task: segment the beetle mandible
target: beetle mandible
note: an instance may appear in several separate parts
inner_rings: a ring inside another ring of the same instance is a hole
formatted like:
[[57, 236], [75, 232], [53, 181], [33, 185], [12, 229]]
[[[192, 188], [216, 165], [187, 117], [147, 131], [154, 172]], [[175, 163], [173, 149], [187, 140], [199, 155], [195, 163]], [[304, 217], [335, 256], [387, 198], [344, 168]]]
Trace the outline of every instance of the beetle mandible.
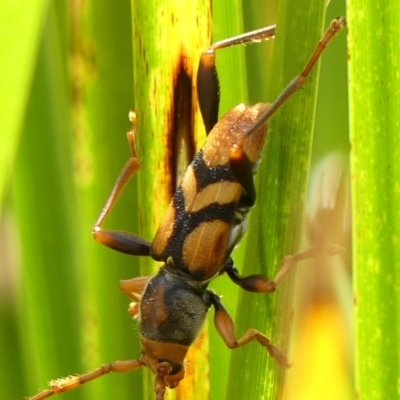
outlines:
[[345, 18], [339, 17], [333, 21], [314, 51], [300, 74], [291, 81], [272, 104], [259, 103], [253, 106], [238, 105], [218, 121], [219, 87], [215, 61], [215, 51], [233, 45], [267, 39], [275, 34], [275, 26], [265, 28], [215, 43], [201, 56], [197, 78], [198, 99], [208, 139], [189, 166], [151, 243], [131, 233], [105, 230], [101, 226], [131, 176], [141, 167], [135, 147], [136, 117], [134, 112], [129, 113], [133, 128], [127, 135], [132, 155], [123, 169], [93, 229], [95, 240], [115, 250], [137, 256], [149, 256], [163, 264], [156, 276], [135, 278], [121, 282], [121, 289], [134, 301], [129, 310], [132, 316], [139, 318], [139, 325], [142, 354], [139, 359], [118, 361], [103, 366], [87, 374], [59, 379], [50, 383], [50, 388], [31, 398], [31, 400], [43, 400], [54, 394], [62, 393], [110, 372], [124, 372], [147, 366], [155, 375], [155, 391], [157, 400], [164, 399], [165, 387], [175, 388], [184, 377], [184, 362], [187, 351], [201, 329], [209, 308], [213, 306], [215, 310], [214, 323], [220, 335], [228, 347], [232, 349], [240, 347], [254, 340], [258, 341], [280, 365], [287, 367], [291, 366], [286, 355], [270, 342], [269, 338], [255, 329], [250, 329], [238, 340], [235, 335], [233, 322], [217, 295], [207, 288], [211, 280], [226, 272], [232, 281], [247, 291], [262, 293], [273, 293], [296, 262], [312, 255], [311, 249], [284, 258], [281, 268], [273, 281], [261, 275], [241, 277], [229, 255], [244, 233], [247, 214], [255, 202], [256, 194], [253, 179], [256, 164], [263, 146], [267, 130], [267, 121], [305, 82], [314, 65], [329, 42], [345, 26]]

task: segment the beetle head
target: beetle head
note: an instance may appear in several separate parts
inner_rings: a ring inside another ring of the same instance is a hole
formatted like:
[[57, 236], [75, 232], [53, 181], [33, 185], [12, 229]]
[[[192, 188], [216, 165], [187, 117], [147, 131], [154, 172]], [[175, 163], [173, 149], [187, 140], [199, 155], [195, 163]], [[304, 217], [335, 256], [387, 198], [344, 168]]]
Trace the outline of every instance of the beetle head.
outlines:
[[184, 365], [184, 360], [189, 347], [189, 346], [173, 343], [157, 342], [141, 336], [141, 340], [142, 354], [141, 361], [145, 365], [156, 375], [155, 382], [155, 391], [157, 395], [157, 399], [164, 399], [165, 387], [174, 388], [178, 386], [179, 382], [183, 379], [185, 374]]

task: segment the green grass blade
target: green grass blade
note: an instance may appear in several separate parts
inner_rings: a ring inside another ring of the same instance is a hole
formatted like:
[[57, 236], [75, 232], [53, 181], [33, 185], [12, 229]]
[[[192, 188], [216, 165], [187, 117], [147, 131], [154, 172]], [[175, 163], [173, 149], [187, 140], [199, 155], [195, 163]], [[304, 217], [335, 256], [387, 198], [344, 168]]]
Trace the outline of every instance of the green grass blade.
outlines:
[[3, 64], [0, 73], [0, 86], [2, 94], [0, 102], [0, 118], [2, 122], [3, 132], [0, 136], [0, 205], [3, 198], [6, 185], [10, 179], [24, 114], [30, 89], [32, 76], [36, 60], [42, 25], [48, 2], [44, 0], [35, 0], [28, 3], [21, 1], [5, 1], [0, 3], [0, 58]]
[[399, 329], [398, 310], [400, 306], [399, 285], [400, 260], [399, 256], [398, 235], [400, 230], [399, 193], [399, 177], [400, 135], [398, 114], [400, 107], [400, 78], [398, 72], [400, 49], [398, 38], [400, 34], [400, 10], [398, 1], [388, 1], [384, 3], [368, 3], [352, 0], [348, 6], [349, 42], [350, 120], [352, 150], [351, 163], [352, 172], [353, 208], [354, 277], [356, 312], [356, 382], [357, 398], [364, 399], [400, 398], [399, 372]]
[[[28, 105], [17, 163], [14, 185], [15, 211], [17, 215], [21, 248], [22, 275], [18, 303], [20, 313], [19, 332], [25, 378], [24, 396], [32, 395], [50, 379], [80, 367], [78, 326], [79, 328], [79, 299], [76, 287], [77, 252], [74, 245], [76, 194], [73, 183], [71, 148], [72, 150], [68, 81], [66, 65], [67, 57], [66, 48], [67, 33], [64, 22], [66, 17], [62, 3], [50, 8], [43, 28], [41, 44]], [[14, 376], [10, 382], [16, 382]]]
[[[303, 90], [295, 95], [274, 118], [270, 126], [271, 137], [258, 173], [257, 181], [258, 192], [257, 205], [251, 215], [244, 266], [242, 270], [244, 275], [260, 272], [265, 275], [273, 277], [279, 267], [283, 255], [292, 253], [298, 244], [304, 194], [310, 163], [309, 159], [312, 140], [313, 117], [315, 108], [317, 71], [314, 71]], [[272, 100], [301, 69], [321, 36], [324, 17], [324, 2], [314, 2], [312, 6], [288, 1], [279, 3], [277, 29], [268, 98]], [[279, 388], [279, 372], [266, 352], [260, 350], [259, 344], [255, 343], [233, 353], [227, 398], [274, 398]], [[277, 297], [282, 295], [275, 295], [268, 298], [258, 295], [240, 292], [237, 322], [237, 334], [243, 334], [249, 327], [254, 327], [272, 337], [274, 341], [285, 348], [287, 341], [287, 322], [284, 315], [274, 317], [277, 313]], [[291, 18], [286, 15], [296, 16]]]
[[[138, 120], [137, 140], [139, 157], [143, 165], [137, 175], [139, 188], [140, 234], [148, 240], [152, 239], [164, 215], [172, 195], [176, 188], [174, 183], [179, 180], [173, 166], [177, 161], [175, 128], [180, 124], [184, 125], [185, 134], [194, 136], [188, 139], [197, 150], [205, 139], [205, 132], [198, 109], [196, 96], [193, 92], [198, 62], [201, 52], [207, 49], [210, 43], [210, 2], [202, 0], [183, 3], [179, 1], [132, 1], [132, 7], [135, 107]], [[196, 344], [192, 346], [189, 353], [185, 379], [179, 385], [177, 389], [168, 393], [171, 398], [195, 399], [208, 397], [209, 389], [207, 378], [209, 372], [207, 331], [203, 330]], [[178, 98], [184, 98], [184, 103], [188, 105], [192, 102], [191, 109], [196, 112], [193, 119], [194, 130], [191, 134], [184, 119], [185, 112], [177, 113]], [[154, 399], [154, 375], [146, 371], [145, 399]], [[153, 260], [144, 257], [141, 261], [143, 274], [155, 273], [159, 267]], [[191, 157], [180, 155], [181, 161], [177, 171], [184, 171], [194, 155], [192, 151]], [[188, 83], [185, 90], [179, 84], [181, 75], [185, 75]], [[179, 147], [182, 152], [186, 145], [182, 138]], [[183, 92], [190, 93], [185, 98]]]
[[[75, 98], [73, 103], [76, 140], [75, 150], [76, 164], [76, 181], [79, 189], [81, 234], [80, 238], [82, 248], [80, 286], [82, 303], [81, 312], [82, 321], [81, 326], [82, 355], [85, 366], [83, 372], [117, 360], [136, 358], [140, 355], [137, 325], [130, 317], [127, 311], [130, 300], [119, 290], [119, 281], [139, 275], [139, 262], [137, 258], [118, 253], [95, 242], [91, 234], [92, 227], [130, 153], [125, 133], [131, 128], [127, 115], [134, 103], [133, 97], [130, 6], [128, 2], [95, 1], [72, 9], [73, 31], [73, 59], [72, 68]], [[114, 374], [87, 385], [85, 398], [106, 399], [112, 393], [117, 399], [127, 399], [133, 396], [142, 397], [141, 370], [125, 374]], [[104, 228], [137, 232], [138, 221], [135, 180], [127, 188], [117, 205], [105, 222]]]
[[[128, 299], [119, 291], [118, 282], [139, 273], [138, 261], [103, 248], [92, 240], [91, 228], [106, 199], [119, 172], [129, 155], [129, 151], [124, 133], [129, 129], [127, 114], [132, 105], [132, 78], [129, 3], [113, 5], [106, 1], [94, 2], [91, 7], [69, 9], [61, 2], [50, 9], [49, 17], [44, 26], [43, 40], [27, 117], [15, 188], [16, 210], [19, 219], [23, 264], [23, 279], [20, 302], [22, 347], [25, 360], [26, 386], [23, 394], [11, 398], [33, 395], [40, 388], [44, 388], [50, 379], [75, 373], [82, 373], [116, 359], [133, 358], [139, 355], [137, 335], [127, 312]], [[118, 375], [101, 379], [62, 396], [71, 399], [109, 398], [111, 392], [119, 399], [130, 398], [133, 393], [141, 397], [141, 377], [139, 373]], [[135, 201], [128, 191], [126, 198], [121, 200], [122, 209], [117, 207], [107, 224], [114, 228], [135, 230]], [[68, 27], [72, 18], [72, 65], [73, 89], [68, 75], [70, 52]], [[74, 114], [74, 136], [71, 120]]]
[[[331, 43], [321, 59], [321, 64], [313, 144], [309, 187], [306, 202], [301, 248], [306, 248], [313, 244], [334, 243], [343, 247], [346, 251], [334, 257], [324, 256], [311, 259], [300, 263], [293, 274], [295, 281], [293, 292], [290, 357], [294, 365], [285, 375], [284, 394], [285, 398], [318, 399], [323, 389], [325, 399], [352, 399], [354, 391], [354, 372], [353, 303], [351, 273], [350, 215], [343, 211], [348, 210], [350, 200], [347, 180], [349, 176], [347, 159], [349, 150], [348, 130], [347, 75], [347, 54], [346, 49], [347, 29], [343, 30]], [[339, 15], [345, 15], [345, 2], [336, 1], [330, 3], [327, 9], [326, 24]], [[338, 174], [342, 175], [344, 191], [332, 192], [333, 187], [337, 190], [335, 178]]]

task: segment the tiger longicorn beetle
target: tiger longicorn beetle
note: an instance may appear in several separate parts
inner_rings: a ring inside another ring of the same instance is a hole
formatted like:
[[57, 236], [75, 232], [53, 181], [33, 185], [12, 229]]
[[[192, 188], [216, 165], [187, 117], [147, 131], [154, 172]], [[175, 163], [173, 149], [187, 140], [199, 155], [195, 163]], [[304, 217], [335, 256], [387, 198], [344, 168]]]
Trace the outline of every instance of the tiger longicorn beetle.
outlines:
[[197, 79], [198, 99], [208, 138], [189, 166], [178, 189], [175, 193], [152, 243], [130, 233], [102, 229], [101, 225], [112, 208], [129, 179], [141, 167], [135, 149], [135, 113], [129, 113], [134, 128], [127, 134], [132, 155], [122, 171], [102, 212], [96, 222], [93, 232], [95, 240], [117, 251], [138, 256], [150, 256], [155, 260], [164, 263], [156, 276], [135, 278], [121, 282], [121, 288], [134, 302], [130, 309], [132, 315], [139, 318], [142, 355], [139, 359], [112, 362], [86, 374], [59, 379], [51, 382], [48, 389], [34, 396], [30, 400], [42, 400], [52, 395], [67, 391], [110, 372], [125, 372], [145, 366], [151, 369], [155, 375], [155, 392], [158, 400], [164, 399], [165, 387], [175, 388], [184, 377], [184, 362], [186, 354], [202, 326], [209, 308], [213, 306], [215, 310], [214, 323], [220, 335], [228, 347], [232, 349], [240, 347], [254, 340], [258, 341], [281, 366], [291, 367], [287, 357], [263, 334], [251, 328], [238, 340], [235, 335], [233, 321], [223, 306], [218, 296], [206, 288], [211, 280], [226, 272], [232, 281], [247, 291], [263, 293], [273, 292], [289, 272], [295, 263], [312, 255], [312, 249], [284, 258], [281, 268], [273, 281], [261, 275], [240, 276], [229, 255], [244, 233], [246, 215], [255, 202], [255, 189], [253, 181], [255, 166], [264, 143], [267, 121], [305, 82], [311, 70], [329, 42], [345, 26], [345, 18], [339, 17], [333, 21], [300, 74], [292, 80], [272, 104], [259, 103], [253, 106], [238, 105], [218, 121], [219, 87], [215, 61], [215, 51], [229, 46], [263, 40], [274, 35], [275, 25], [215, 43], [201, 56]]

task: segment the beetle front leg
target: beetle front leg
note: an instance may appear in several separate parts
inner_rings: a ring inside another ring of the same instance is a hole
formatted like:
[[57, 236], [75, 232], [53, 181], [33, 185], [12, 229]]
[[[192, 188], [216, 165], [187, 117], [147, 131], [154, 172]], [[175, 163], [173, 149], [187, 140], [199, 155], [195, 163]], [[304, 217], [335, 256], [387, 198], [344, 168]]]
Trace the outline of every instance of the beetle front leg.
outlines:
[[140, 168], [140, 163], [138, 159], [135, 144], [136, 122], [136, 114], [130, 111], [129, 118], [133, 125], [132, 130], [127, 133], [127, 137], [131, 152], [131, 156], [121, 172], [104, 207], [95, 224], [93, 230], [94, 239], [98, 242], [120, 252], [133, 255], [142, 256], [150, 256], [150, 243], [136, 235], [129, 233], [120, 231], [104, 230], [101, 226], [107, 216], [114, 206], [126, 185], [135, 172]]
[[127, 280], [120, 281], [120, 287], [123, 292], [134, 301], [130, 303], [128, 311], [133, 318], [138, 318], [139, 314], [139, 305], [142, 298], [142, 294], [147, 284], [152, 277], [145, 276], [143, 277], [139, 277]]
[[248, 329], [240, 339], [237, 339], [234, 332], [234, 325], [231, 317], [222, 304], [218, 296], [212, 292], [208, 291], [213, 305], [215, 309], [214, 323], [221, 337], [229, 348], [233, 349], [241, 347], [254, 340], [257, 340], [262, 346], [266, 347], [270, 355], [275, 359], [278, 364], [288, 368], [292, 367], [287, 357], [277, 346], [273, 345], [268, 337], [255, 329]]
[[142, 294], [147, 284], [152, 277], [148, 276], [142, 276], [144, 277], [139, 277], [127, 280], [121, 280], [120, 283], [120, 287], [123, 292], [129, 297], [135, 301], [140, 301], [141, 297]]
[[76, 376], [71, 376], [50, 381], [50, 388], [41, 392], [34, 396], [29, 398], [28, 400], [44, 400], [55, 394], [59, 394], [73, 389], [86, 383], [94, 380], [102, 376], [111, 372], [126, 372], [134, 370], [142, 366], [143, 362], [140, 360], [126, 360], [124, 361], [116, 361], [110, 364], [104, 365], [94, 371], [84, 374]]

